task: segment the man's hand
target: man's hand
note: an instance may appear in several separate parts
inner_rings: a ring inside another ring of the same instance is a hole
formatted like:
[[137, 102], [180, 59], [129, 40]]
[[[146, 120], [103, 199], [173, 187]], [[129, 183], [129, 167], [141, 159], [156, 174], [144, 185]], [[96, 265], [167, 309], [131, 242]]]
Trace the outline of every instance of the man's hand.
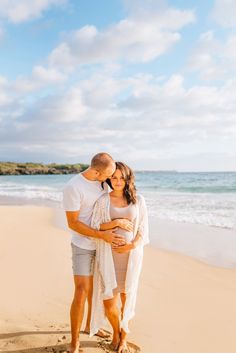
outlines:
[[115, 227], [114, 229], [105, 231], [102, 232], [102, 239], [106, 242], [110, 243], [111, 244], [122, 245], [126, 244], [126, 241], [124, 236], [120, 235], [115, 233], [116, 229]]
[[132, 232], [133, 230], [133, 223], [129, 220], [125, 218], [119, 218], [121, 219], [116, 219], [117, 228], [118, 227], [119, 227], [125, 230]]
[[132, 243], [127, 243], [123, 245], [119, 245], [113, 244], [112, 246], [112, 250], [114, 250], [116, 252], [120, 253], [124, 253], [129, 252], [135, 248], [135, 247], [134, 243], [130, 242]]

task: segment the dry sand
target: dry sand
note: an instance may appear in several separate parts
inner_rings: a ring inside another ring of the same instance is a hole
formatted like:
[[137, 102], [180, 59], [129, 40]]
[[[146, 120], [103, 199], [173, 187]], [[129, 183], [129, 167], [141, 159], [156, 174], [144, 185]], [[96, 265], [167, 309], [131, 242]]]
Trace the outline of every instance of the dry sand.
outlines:
[[[54, 225], [54, 209], [29, 206], [1, 206], [0, 211], [0, 338], [0, 352], [24, 353], [65, 352], [70, 339], [69, 310], [73, 289], [70, 248], [70, 234]], [[141, 347], [141, 353], [236, 353], [235, 331], [236, 327], [236, 270], [209, 266], [187, 256], [147, 247], [145, 253], [144, 265], [139, 288], [136, 315], [131, 325], [130, 341]], [[103, 349], [98, 347], [97, 339], [82, 335], [82, 352], [103, 352]], [[196, 228], [193, 224], [191, 231], [196, 232]], [[166, 225], [162, 223], [162, 234]]]

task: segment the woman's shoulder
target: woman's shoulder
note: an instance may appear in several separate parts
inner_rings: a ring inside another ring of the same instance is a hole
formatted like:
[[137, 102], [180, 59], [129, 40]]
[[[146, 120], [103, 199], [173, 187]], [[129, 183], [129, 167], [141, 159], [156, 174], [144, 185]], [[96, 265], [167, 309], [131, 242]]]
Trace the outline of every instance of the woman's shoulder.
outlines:
[[138, 203], [139, 202], [145, 202], [145, 199], [143, 195], [138, 193], [137, 196]]
[[141, 194], [137, 194], [137, 206], [138, 206], [140, 210], [145, 210], [147, 207], [145, 199], [143, 195]]
[[107, 192], [103, 194], [97, 199], [96, 204], [100, 204], [99, 205], [103, 204], [109, 200], [109, 192], [108, 194]]

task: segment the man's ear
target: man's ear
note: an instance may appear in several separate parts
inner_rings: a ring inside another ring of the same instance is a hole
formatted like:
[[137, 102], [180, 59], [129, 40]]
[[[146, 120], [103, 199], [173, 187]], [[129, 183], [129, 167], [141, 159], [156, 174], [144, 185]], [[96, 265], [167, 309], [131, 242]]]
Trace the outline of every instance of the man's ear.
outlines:
[[94, 176], [98, 176], [99, 175], [99, 171], [93, 168], [91, 168], [91, 172], [92, 171]]

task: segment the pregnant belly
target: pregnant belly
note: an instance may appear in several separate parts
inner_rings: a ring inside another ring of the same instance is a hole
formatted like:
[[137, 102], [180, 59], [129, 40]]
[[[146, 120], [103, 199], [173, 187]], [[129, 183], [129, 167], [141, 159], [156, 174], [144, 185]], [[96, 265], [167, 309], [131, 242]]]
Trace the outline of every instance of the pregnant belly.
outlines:
[[117, 234], [122, 235], [124, 236], [126, 241], [129, 242], [131, 242], [133, 239], [133, 232], [127, 231], [121, 228], [119, 228], [114, 232]]

